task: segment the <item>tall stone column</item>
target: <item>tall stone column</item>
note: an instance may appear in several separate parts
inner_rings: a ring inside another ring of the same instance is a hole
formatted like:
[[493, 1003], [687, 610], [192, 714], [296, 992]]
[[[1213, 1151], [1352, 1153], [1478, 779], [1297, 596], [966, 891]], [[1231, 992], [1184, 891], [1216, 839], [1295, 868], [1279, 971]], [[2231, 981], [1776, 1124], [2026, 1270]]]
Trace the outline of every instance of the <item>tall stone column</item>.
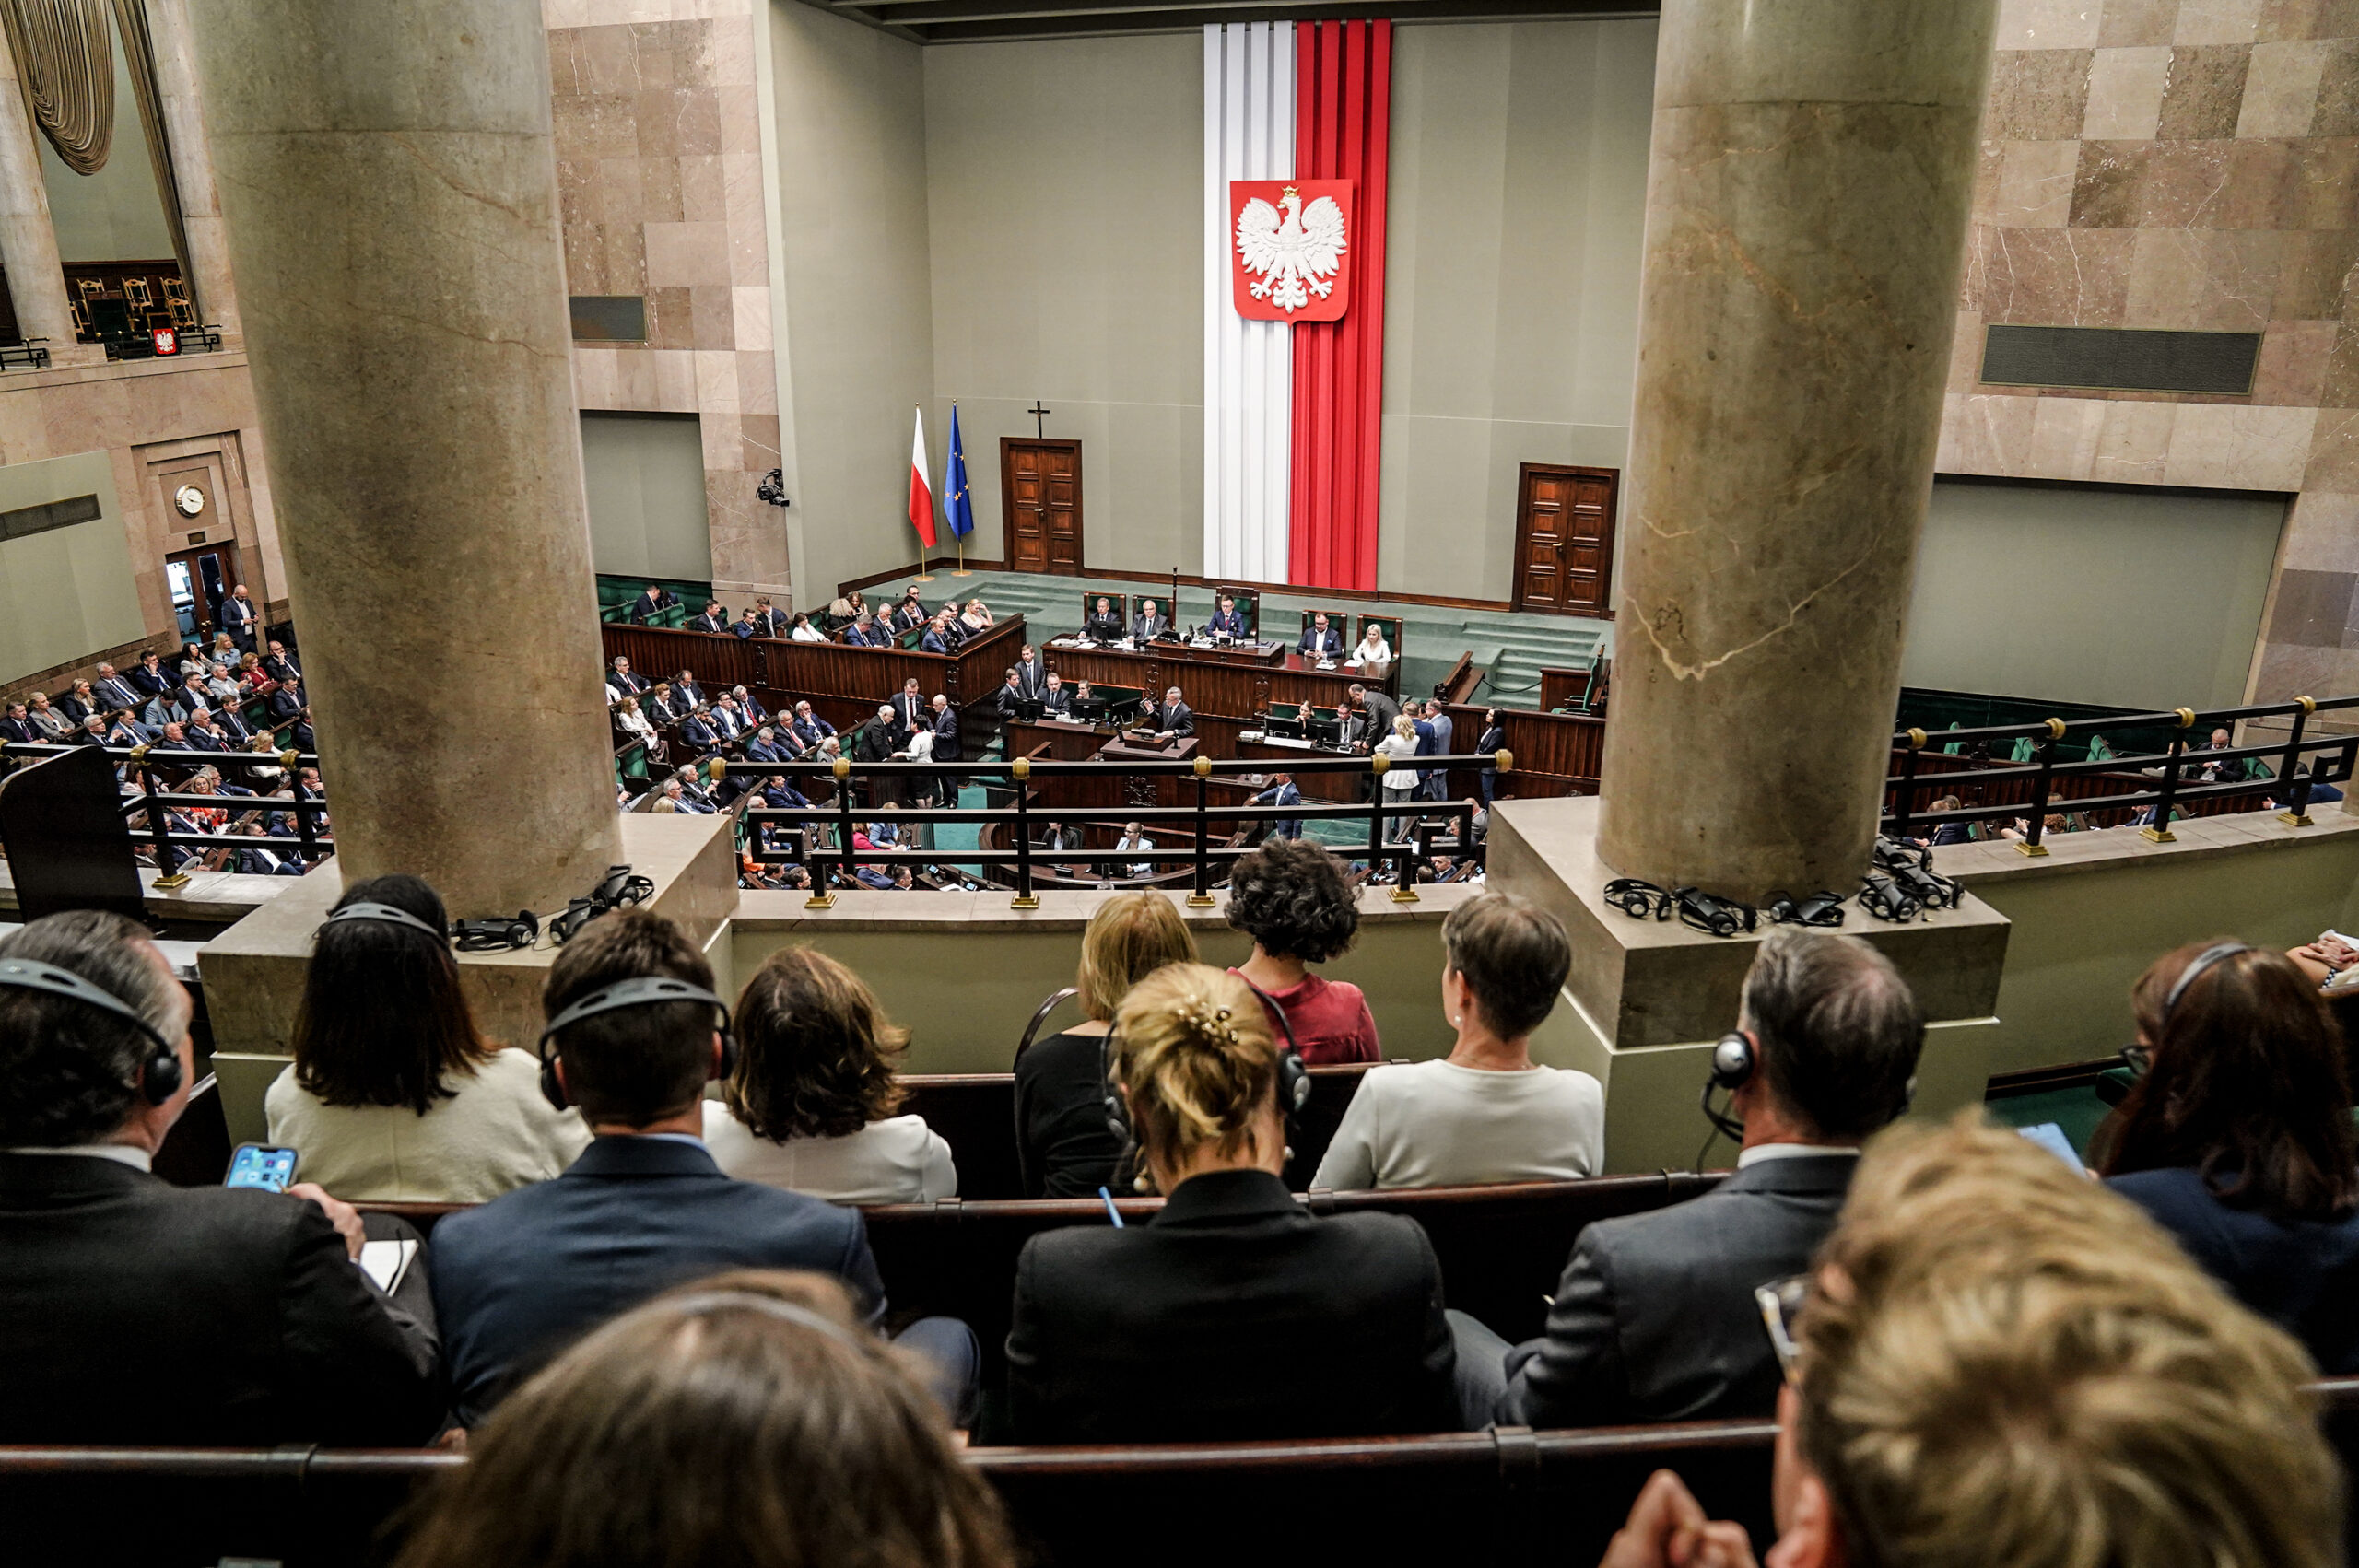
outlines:
[[1993, 0], [1666, 0], [1659, 48], [1613, 714], [1602, 773], [1599, 853], [1624, 873], [1756, 900], [1775, 888], [1852, 890], [1870, 850], [1895, 715], [1904, 625], [1935, 451], [1995, 21]]
[[551, 130], [550, 74], [538, 0], [412, 0], [393, 6], [332, 0], [196, 0], [190, 18], [217, 173], [345, 880], [407, 870], [435, 882], [458, 916], [551, 909], [587, 891], [620, 852], [569, 350]]
[[220, 328], [225, 350], [242, 347], [242, 322], [229, 257], [193, 60], [186, 0], [148, 0], [147, 8], [157, 77], [176, 181], [179, 187], [193, 287], [203, 320]]
[[77, 345], [48, 202], [35, 130], [24, 108], [15, 61], [4, 33], [0, 33], [0, 258], [19, 330], [27, 338], [44, 338], [53, 365], [103, 361], [104, 346]]

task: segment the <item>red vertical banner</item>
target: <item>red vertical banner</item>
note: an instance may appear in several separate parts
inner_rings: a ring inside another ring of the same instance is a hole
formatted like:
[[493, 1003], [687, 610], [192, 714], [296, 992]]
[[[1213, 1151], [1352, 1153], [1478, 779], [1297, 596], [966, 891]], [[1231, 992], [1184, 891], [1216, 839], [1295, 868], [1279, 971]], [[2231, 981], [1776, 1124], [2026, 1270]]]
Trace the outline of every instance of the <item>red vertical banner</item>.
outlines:
[[1297, 23], [1297, 176], [1306, 180], [1349, 180], [1355, 184], [1352, 300], [1341, 321], [1297, 323], [1293, 330], [1292, 505], [1290, 514], [1290, 577], [1302, 585], [1374, 590], [1376, 584], [1381, 432], [1384, 262], [1390, 110], [1391, 22], [1379, 19]]

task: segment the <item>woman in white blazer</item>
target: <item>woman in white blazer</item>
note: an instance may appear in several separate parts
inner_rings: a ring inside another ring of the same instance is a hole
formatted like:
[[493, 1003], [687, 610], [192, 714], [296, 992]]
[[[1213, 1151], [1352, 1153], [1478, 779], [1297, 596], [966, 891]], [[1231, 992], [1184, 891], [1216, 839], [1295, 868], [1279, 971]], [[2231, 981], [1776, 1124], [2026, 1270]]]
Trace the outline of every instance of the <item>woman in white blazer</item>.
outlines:
[[[1417, 755], [1418, 741], [1412, 721], [1403, 714], [1394, 719], [1392, 733], [1375, 744], [1373, 752], [1390, 758], [1386, 771], [1381, 776], [1385, 804], [1389, 807], [1406, 805], [1414, 797], [1419, 782], [1418, 770], [1410, 764]], [[1397, 841], [1408, 837], [1414, 819], [1406, 815], [1395, 818], [1388, 817], [1387, 841]]]

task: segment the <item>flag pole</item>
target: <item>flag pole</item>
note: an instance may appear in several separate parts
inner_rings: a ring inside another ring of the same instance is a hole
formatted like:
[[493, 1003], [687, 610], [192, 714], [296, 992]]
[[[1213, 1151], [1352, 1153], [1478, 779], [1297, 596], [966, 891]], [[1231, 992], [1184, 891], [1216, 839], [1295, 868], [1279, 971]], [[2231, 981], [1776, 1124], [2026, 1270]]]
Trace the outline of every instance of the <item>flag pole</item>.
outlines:
[[[921, 533], [920, 537], [921, 552], [921, 559], [918, 571], [911, 580], [915, 583], [930, 583], [936, 579], [928, 569], [928, 546]], [[917, 405], [919, 409], [919, 415], [921, 420], [921, 405]], [[914, 517], [911, 520], [914, 530]]]
[[957, 534], [958, 568], [950, 574], [957, 578], [967, 578], [974, 575], [963, 567], [963, 545], [965, 534]]

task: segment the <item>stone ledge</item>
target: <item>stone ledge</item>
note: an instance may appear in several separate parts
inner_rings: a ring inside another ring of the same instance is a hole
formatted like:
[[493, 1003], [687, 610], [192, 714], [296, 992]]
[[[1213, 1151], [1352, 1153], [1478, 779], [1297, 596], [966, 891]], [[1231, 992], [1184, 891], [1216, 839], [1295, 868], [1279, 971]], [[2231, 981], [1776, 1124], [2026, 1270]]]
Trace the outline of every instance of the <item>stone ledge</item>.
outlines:
[[2303, 829], [2280, 821], [2275, 813], [2259, 811], [2184, 820], [2173, 825], [2175, 842], [2156, 844], [2128, 826], [2065, 834], [2044, 839], [2048, 856], [2027, 856], [2008, 841], [1946, 846], [1934, 849], [1934, 870], [1971, 887], [2103, 870], [2118, 870], [2128, 861], [2173, 861], [2291, 848], [2306, 843], [2359, 832], [2359, 820], [2336, 802], [2311, 810], [2313, 825]]
[[[1013, 910], [1008, 889], [977, 893], [916, 893], [874, 890], [837, 891], [834, 908], [807, 909], [807, 894], [798, 891], [742, 892], [732, 925], [734, 930], [926, 931], [1033, 930], [1079, 932], [1100, 905], [1121, 890], [1043, 890], [1039, 909]], [[1437, 920], [1480, 890], [1479, 884], [1420, 885], [1416, 904], [1395, 903], [1389, 887], [1363, 889], [1359, 896], [1361, 926]], [[1224, 892], [1215, 889], [1214, 907], [1191, 908], [1185, 892], [1164, 891], [1191, 929], [1226, 929]]]

